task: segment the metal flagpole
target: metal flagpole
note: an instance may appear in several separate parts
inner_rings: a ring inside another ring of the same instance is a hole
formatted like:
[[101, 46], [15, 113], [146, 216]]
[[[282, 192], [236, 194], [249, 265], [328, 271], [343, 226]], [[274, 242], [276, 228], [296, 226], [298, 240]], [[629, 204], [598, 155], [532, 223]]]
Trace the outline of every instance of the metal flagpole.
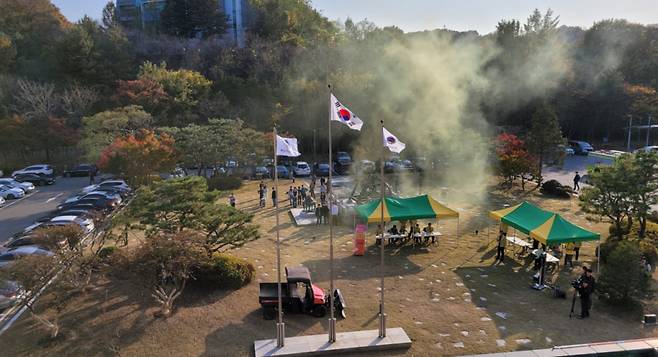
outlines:
[[274, 153], [274, 164], [275, 194], [274, 205], [276, 221], [276, 250], [277, 268], [278, 302], [278, 311], [277, 334], [277, 347], [283, 347], [285, 338], [285, 326], [283, 322], [282, 303], [281, 271], [280, 246], [279, 221], [279, 216], [278, 197], [279, 193], [278, 186], [277, 153], [277, 131], [275, 126], [273, 129]]
[[[334, 314], [334, 254], [333, 231], [333, 225], [334, 221], [333, 210], [332, 185], [333, 162], [332, 157], [332, 137], [331, 128], [332, 106], [335, 104], [330, 102], [328, 124], [329, 150], [329, 178], [327, 191], [328, 195], [327, 197], [329, 205], [329, 246], [330, 274], [330, 309], [328, 342], [332, 343], [336, 341], [336, 320]], [[330, 96], [331, 98], [331, 85], [328, 85]]]
[[627, 142], [627, 152], [631, 152], [631, 143], [632, 125], [632, 115], [628, 115], [629, 119], [628, 133]]
[[381, 125], [380, 134], [381, 135], [379, 144], [381, 152], [380, 163], [380, 173], [381, 195], [380, 212], [381, 210], [380, 223], [382, 228], [381, 232], [380, 251], [380, 296], [379, 329], [379, 337], [382, 338], [386, 337], [386, 318], [384, 300], [385, 295], [384, 292], [384, 263], [385, 227], [384, 216], [385, 194], [384, 167], [384, 139], [383, 128], [384, 130], [383, 120], [380, 120]]
[[647, 128], [646, 141], [645, 146], [649, 146], [649, 140], [651, 129], [651, 115], [649, 115], [648, 118], [648, 124]]

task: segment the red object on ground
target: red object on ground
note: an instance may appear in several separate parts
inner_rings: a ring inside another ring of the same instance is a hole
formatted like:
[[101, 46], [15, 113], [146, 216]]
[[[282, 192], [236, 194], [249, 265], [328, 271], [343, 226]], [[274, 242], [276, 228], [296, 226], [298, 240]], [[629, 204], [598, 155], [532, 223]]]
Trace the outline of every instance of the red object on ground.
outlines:
[[354, 248], [353, 249], [353, 255], [358, 256], [363, 256], [365, 253], [366, 241], [365, 234], [367, 230], [367, 226], [363, 224], [359, 224], [356, 226], [355, 237], [353, 243]]

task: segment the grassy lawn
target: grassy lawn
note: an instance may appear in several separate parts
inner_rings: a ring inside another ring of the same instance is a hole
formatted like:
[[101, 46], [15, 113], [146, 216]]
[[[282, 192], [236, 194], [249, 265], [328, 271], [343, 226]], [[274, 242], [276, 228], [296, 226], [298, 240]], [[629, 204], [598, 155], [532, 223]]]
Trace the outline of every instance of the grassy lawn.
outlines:
[[[456, 236], [456, 221], [439, 222], [436, 228], [444, 234], [438, 245], [423, 247], [386, 247], [386, 266], [387, 311], [389, 327], [403, 327], [414, 342], [410, 350], [383, 354], [387, 356], [458, 355], [505, 351], [598, 341], [638, 338], [656, 333], [642, 327], [637, 316], [609, 313], [595, 298], [591, 320], [568, 319], [572, 289], [567, 300], [553, 298], [550, 290], [541, 292], [530, 289], [532, 262], [521, 258], [515, 260], [509, 246], [505, 266], [493, 266], [496, 223], [488, 219], [487, 211], [526, 199], [544, 208], [558, 212], [582, 226], [607, 236], [607, 224], [587, 222], [578, 209], [577, 200], [546, 199], [538, 194], [492, 189], [486, 204], [471, 205], [449, 197], [450, 206], [460, 210], [461, 236]], [[134, 286], [129, 282], [99, 278], [94, 289], [84, 296], [75, 296], [63, 317], [62, 339], [45, 343], [46, 332], [27, 315], [0, 339], [2, 355], [31, 356], [39, 355], [122, 356], [165, 355], [176, 356], [247, 356], [251, 354], [253, 340], [275, 337], [275, 322], [264, 320], [257, 299], [259, 281], [275, 281], [274, 226], [274, 211], [269, 207], [256, 213], [256, 221], [261, 227], [262, 238], [232, 252], [256, 266], [256, 279], [246, 287], [235, 291], [205, 292], [191, 290], [181, 299], [173, 316], [166, 320], [153, 318], [154, 305], [149, 293]], [[360, 257], [352, 256], [352, 227], [339, 227], [335, 232], [335, 264], [337, 275], [336, 286], [342, 290], [348, 304], [347, 319], [338, 322], [339, 331], [377, 329], [379, 270], [379, 250], [369, 235], [367, 255]], [[285, 212], [282, 217], [282, 258], [284, 266], [303, 264], [309, 268], [316, 284], [328, 289], [328, 226], [295, 227]], [[325, 333], [328, 321], [309, 316], [289, 315], [285, 319], [288, 336]], [[257, 206], [256, 181], [237, 191], [238, 208], [255, 211]], [[561, 269], [552, 278], [565, 289], [580, 270]], [[594, 263], [594, 242], [583, 245], [578, 265]], [[280, 187], [287, 187], [290, 183], [282, 182]], [[47, 299], [40, 305], [47, 306]]]

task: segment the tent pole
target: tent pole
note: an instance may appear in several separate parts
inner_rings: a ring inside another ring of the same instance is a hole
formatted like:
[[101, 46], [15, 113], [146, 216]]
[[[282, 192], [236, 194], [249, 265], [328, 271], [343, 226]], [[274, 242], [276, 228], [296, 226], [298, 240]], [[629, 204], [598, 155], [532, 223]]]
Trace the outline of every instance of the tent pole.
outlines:
[[600, 242], [600, 237], [597, 244], [596, 256], [597, 254], [597, 274], [601, 273], [600, 272], [601, 261], [600, 256], [600, 247], [601, 243]]
[[380, 165], [381, 204], [380, 204], [382, 235], [380, 242], [380, 297], [379, 328], [379, 337], [382, 338], [386, 337], [386, 319], [384, 299], [385, 298], [384, 287], [384, 258], [385, 248], [384, 250], [385, 240], [384, 238], [385, 234], [384, 207], [385, 203], [385, 192], [384, 169], [384, 148], [383, 144], [384, 140], [383, 129], [384, 129], [383, 120], [380, 120], [381, 126], [380, 132], [381, 138], [381, 142], [377, 143], [381, 150]]

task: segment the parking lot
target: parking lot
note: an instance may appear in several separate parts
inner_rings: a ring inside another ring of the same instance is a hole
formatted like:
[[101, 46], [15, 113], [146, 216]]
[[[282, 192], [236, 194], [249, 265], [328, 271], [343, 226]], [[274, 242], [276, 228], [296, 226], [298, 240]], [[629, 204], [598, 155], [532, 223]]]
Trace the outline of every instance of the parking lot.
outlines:
[[21, 199], [15, 200], [9, 200], [2, 206], [0, 206], [0, 243], [7, 241], [12, 235], [23, 230], [23, 229], [48, 212], [55, 209], [58, 204], [66, 198], [89, 184], [89, 177], [82, 177], [80, 178], [58, 178], [54, 185], [46, 186], [37, 186], [35, 192]]

